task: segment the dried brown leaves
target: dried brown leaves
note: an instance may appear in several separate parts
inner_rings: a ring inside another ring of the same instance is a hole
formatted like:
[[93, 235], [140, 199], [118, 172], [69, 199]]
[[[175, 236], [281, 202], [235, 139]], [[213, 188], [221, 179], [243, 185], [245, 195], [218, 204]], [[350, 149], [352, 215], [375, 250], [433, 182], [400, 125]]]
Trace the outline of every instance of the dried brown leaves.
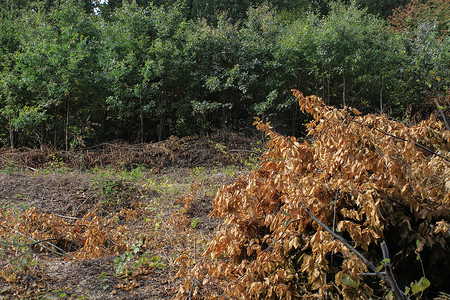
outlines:
[[311, 114], [314, 119], [306, 126], [313, 143], [301, 142], [292, 137], [284, 137], [273, 131], [269, 124], [256, 119], [255, 125], [270, 138], [259, 169], [230, 185], [222, 187], [217, 194], [213, 215], [224, 220], [215, 238], [209, 244], [202, 263], [193, 267], [189, 273], [182, 272], [187, 279], [180, 288], [179, 297], [190, 296], [219, 298], [262, 299], [322, 298], [326, 295], [340, 294], [349, 298], [373, 295], [374, 283], [367, 280], [367, 267], [341, 243], [335, 240], [309, 217], [302, 207], [306, 207], [317, 218], [349, 240], [369, 259], [377, 265], [382, 259], [378, 246], [386, 238], [403, 257], [408, 257], [422, 250], [415, 247], [416, 243], [434, 250], [434, 264], [445, 258], [449, 234], [448, 225], [450, 198], [450, 164], [445, 158], [449, 159], [450, 132], [444, 130], [442, 124], [432, 118], [412, 127], [389, 119], [385, 116], [371, 115], [361, 116], [356, 109], [336, 109], [327, 106], [316, 96], [304, 97], [299, 91], [294, 91], [303, 112]]
[[[0, 230], [1, 236], [15, 235], [19, 232], [25, 239], [30, 238], [36, 249], [46, 251], [53, 249], [54, 253], [58, 253], [73, 259], [90, 259], [102, 257], [106, 255], [116, 255], [126, 250], [128, 244], [126, 238], [127, 228], [118, 224], [113, 218], [108, 219], [104, 219], [93, 213], [87, 213], [84, 217], [73, 222], [69, 222], [63, 218], [54, 214], [47, 214], [38, 212], [34, 207], [24, 212], [18, 217], [13, 216], [7, 212], [0, 211], [2, 218]], [[123, 211], [124, 216], [128, 219], [134, 217], [127, 212]]]

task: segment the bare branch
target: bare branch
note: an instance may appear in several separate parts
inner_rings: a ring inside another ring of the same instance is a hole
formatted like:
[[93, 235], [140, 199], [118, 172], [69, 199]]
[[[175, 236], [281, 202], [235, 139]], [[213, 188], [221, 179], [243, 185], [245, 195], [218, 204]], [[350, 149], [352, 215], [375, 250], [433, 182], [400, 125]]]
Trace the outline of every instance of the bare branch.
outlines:
[[[345, 239], [338, 235], [323, 223], [319, 220], [300, 202], [302, 207], [308, 215], [329, 233], [335, 238], [342, 242], [345, 246], [359, 258], [375, 275], [389, 284], [395, 295], [398, 300], [410, 300], [407, 296], [402, 293], [397, 284], [391, 269], [389, 261], [385, 262], [386, 272], [379, 272], [377, 268], [365, 257], [345, 240]], [[389, 258], [388, 250], [385, 242], [384, 241], [381, 243], [381, 247], [383, 254], [384, 259]]]
[[[13, 231], [18, 234], [23, 236], [33, 241], [33, 244], [38, 244], [43, 248], [55, 254], [68, 256], [72, 258], [74, 258], [74, 257], [62, 249], [57, 246], [53, 244], [48, 241], [49, 239], [41, 241], [38, 241], [16, 230], [15, 229], [3, 224], [0, 224], [0, 226]], [[49, 246], [53, 247], [59, 251], [57, 251], [43, 244], [44, 242], [48, 244]]]
[[410, 299], [400, 290], [398, 286], [394, 276], [391, 268], [389, 254], [387, 246], [385, 242], [386, 241], [383, 241], [380, 246], [383, 254], [384, 268], [385, 266], [386, 273], [388, 280], [388, 282], [392, 289], [397, 299], [402, 300]]

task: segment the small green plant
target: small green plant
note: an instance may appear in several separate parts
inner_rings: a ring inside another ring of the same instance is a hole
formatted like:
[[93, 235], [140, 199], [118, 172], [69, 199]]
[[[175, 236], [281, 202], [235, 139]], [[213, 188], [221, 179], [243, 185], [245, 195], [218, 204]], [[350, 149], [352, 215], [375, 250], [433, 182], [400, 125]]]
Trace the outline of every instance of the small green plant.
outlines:
[[115, 276], [118, 277], [124, 277], [128, 276], [130, 272], [128, 264], [129, 264], [131, 260], [135, 257], [140, 250], [140, 248], [142, 245], [142, 241], [132, 243], [130, 251], [127, 250], [118, 257], [114, 259], [115, 271]]
[[52, 154], [46, 168], [45, 168], [44, 172], [47, 173], [55, 172], [60, 173], [66, 173], [72, 171], [72, 169], [66, 166], [66, 165], [62, 158], [57, 157], [55, 154]]
[[405, 294], [408, 295], [415, 295], [421, 293], [431, 285], [430, 281], [426, 278], [424, 269], [420, 253], [423, 249], [424, 245], [424, 241], [422, 241], [416, 240], [416, 248], [415, 252], [416, 256], [416, 260], [420, 263], [422, 270], [422, 275], [423, 275], [419, 280], [414, 282], [410, 284], [410, 286], [405, 288]]
[[191, 222], [191, 228], [195, 229], [198, 223], [201, 221], [200, 218], [196, 217], [198, 218], [194, 218]]
[[165, 264], [161, 262], [162, 260], [161, 256], [157, 255], [155, 256], [151, 256], [147, 253], [143, 253], [145, 254], [141, 256], [138, 261], [133, 264], [133, 267], [136, 268], [144, 266], [148, 266], [149, 268], [156, 269], [163, 269], [167, 266]]
[[154, 269], [162, 269], [166, 267], [159, 255], [154, 256], [150, 256], [148, 252], [143, 253], [138, 259], [137, 257], [141, 249], [142, 241], [132, 243], [131, 249], [125, 252], [114, 260], [115, 270], [115, 276], [119, 278], [124, 278], [128, 276], [135, 270], [139, 268], [146, 267]]
[[109, 285], [105, 283], [105, 280], [107, 276], [109, 276], [106, 272], [102, 272], [102, 273], [98, 275], [98, 282], [101, 287], [105, 290], [109, 287]]
[[423, 277], [421, 277], [419, 281], [414, 281], [416, 282], [411, 283], [410, 287], [406, 287], [405, 292], [406, 295], [415, 295], [421, 293], [430, 286], [431, 283], [430, 282], [427, 278]]
[[259, 168], [259, 156], [254, 153], [253, 153], [247, 158], [249, 159], [244, 160], [244, 164], [246, 167], [252, 169], [250, 170], [255, 170]]
[[20, 194], [16, 194], [15, 193], [14, 198], [18, 198], [23, 200], [27, 200], [28, 198], [28, 197], [27, 193], [24, 193]]
[[[55, 294], [57, 295], [53, 296], [52, 297], [53, 300], [55, 296], [59, 298], [63, 298], [67, 297], [67, 295], [64, 291], [63, 289], [55, 289], [50, 291], [52, 292], [51, 293]], [[43, 298], [40, 299], [49, 299], [45, 297]]]
[[228, 153], [227, 148], [228, 147], [219, 143], [216, 143], [215, 148], [218, 152], [224, 155], [227, 155]]
[[234, 165], [230, 165], [225, 168], [225, 174], [226, 174], [230, 177], [234, 177], [236, 174], [238, 170], [238, 168]]
[[143, 178], [144, 177], [145, 167], [146, 166], [141, 165], [137, 165], [136, 168], [132, 169], [130, 173], [130, 177], [133, 181], [137, 181]]
[[113, 203], [114, 196], [117, 192], [117, 187], [119, 187], [122, 181], [120, 180], [115, 180], [109, 177], [107, 173], [103, 172], [99, 172], [98, 175], [91, 178], [91, 182], [93, 182], [93, 189], [97, 191], [97, 193], [100, 198], [102, 203], [106, 205], [114, 204]]
[[15, 162], [11, 159], [7, 159], [6, 161], [6, 165], [3, 169], [2, 172], [9, 175], [9, 174], [13, 174], [19, 172], [20, 170], [21, 169], [17, 167]]
[[134, 168], [130, 171], [124, 170], [120, 173], [120, 178], [124, 179], [125, 180], [130, 180], [134, 182], [137, 182], [145, 177], [145, 173], [146, 169], [144, 165], [140, 164], [134, 164]]

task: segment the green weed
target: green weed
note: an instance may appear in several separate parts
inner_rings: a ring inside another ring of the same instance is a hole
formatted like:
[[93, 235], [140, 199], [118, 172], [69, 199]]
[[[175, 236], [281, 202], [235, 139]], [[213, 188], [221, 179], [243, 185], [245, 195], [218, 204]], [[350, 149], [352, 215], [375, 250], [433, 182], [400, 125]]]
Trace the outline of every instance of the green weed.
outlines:
[[166, 266], [159, 255], [154, 256], [150, 256], [148, 252], [143, 253], [141, 256], [138, 255], [141, 250], [142, 241], [132, 243], [131, 249], [126, 251], [118, 257], [114, 259], [115, 271], [115, 276], [119, 278], [124, 278], [128, 276], [135, 270], [143, 267], [155, 269], [164, 269]]
[[191, 228], [194, 229], [196, 228], [197, 224], [201, 221], [200, 218], [194, 218], [191, 222]]
[[99, 274], [98, 278], [98, 282], [101, 287], [105, 290], [109, 287], [109, 285], [105, 283], [105, 279], [108, 275], [109, 276], [106, 272], [101, 272], [103, 273]]
[[6, 165], [2, 170], [1, 169], [2, 173], [9, 175], [17, 173], [21, 171], [21, 170], [12, 159], [7, 159], [6, 161]]
[[69, 167], [67, 167], [65, 162], [64, 162], [62, 158], [58, 158], [55, 154], [52, 154], [49, 161], [44, 169], [40, 170], [42, 174], [43, 172], [44, 174], [59, 173], [68, 173], [72, 171], [73, 171], [73, 169]]

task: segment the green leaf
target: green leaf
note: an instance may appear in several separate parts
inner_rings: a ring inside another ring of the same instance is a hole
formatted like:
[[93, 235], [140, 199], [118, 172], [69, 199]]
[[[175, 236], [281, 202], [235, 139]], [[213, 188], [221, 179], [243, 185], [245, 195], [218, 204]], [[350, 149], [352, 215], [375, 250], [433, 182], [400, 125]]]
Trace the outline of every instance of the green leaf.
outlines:
[[408, 295], [411, 289], [409, 288], [411, 287], [406, 287], [405, 290], [405, 295]]
[[420, 282], [415, 282], [411, 284], [411, 288], [412, 292], [413, 295], [424, 291], [424, 290], [430, 286], [430, 282], [427, 278], [423, 277], [418, 281]]
[[201, 221], [200, 218], [194, 218], [191, 223], [191, 228], [195, 229], [197, 224]]
[[350, 275], [346, 274], [344, 274], [340, 281], [341, 281], [342, 284], [356, 288], [358, 288], [358, 283], [351, 278]]

